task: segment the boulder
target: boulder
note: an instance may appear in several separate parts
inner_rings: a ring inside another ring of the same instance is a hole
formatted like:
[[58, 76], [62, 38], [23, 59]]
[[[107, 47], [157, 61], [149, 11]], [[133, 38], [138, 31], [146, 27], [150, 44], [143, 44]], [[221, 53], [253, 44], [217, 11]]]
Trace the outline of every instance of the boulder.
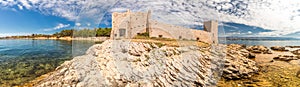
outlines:
[[258, 72], [258, 68], [256, 62], [248, 58], [252, 58], [256, 56], [255, 55], [251, 53], [241, 46], [239, 46], [235, 44], [236, 45], [228, 45], [227, 48], [227, 55], [225, 60], [224, 69], [223, 77], [227, 79], [237, 79], [248, 78], [252, 76], [252, 74], [254, 74]]
[[272, 54], [272, 53], [267, 47], [260, 45], [256, 45], [254, 46], [248, 46], [246, 49], [251, 52], [254, 53], [259, 53], [268, 54]]
[[292, 51], [292, 53], [296, 55], [300, 55], [300, 49]]
[[247, 53], [249, 54], [245, 57], [250, 58], [256, 58], [256, 55], [252, 53]]
[[275, 60], [285, 61], [288, 62], [292, 60], [298, 60], [299, 59], [298, 56], [288, 55], [277, 55], [279, 56], [272, 58]]
[[300, 48], [300, 46], [287, 46], [285, 47], [296, 48]]
[[286, 47], [284, 47], [278, 46], [274, 46], [270, 48], [275, 51], [290, 51], [284, 48]]
[[298, 70], [296, 74], [296, 77], [300, 78], [300, 70]]

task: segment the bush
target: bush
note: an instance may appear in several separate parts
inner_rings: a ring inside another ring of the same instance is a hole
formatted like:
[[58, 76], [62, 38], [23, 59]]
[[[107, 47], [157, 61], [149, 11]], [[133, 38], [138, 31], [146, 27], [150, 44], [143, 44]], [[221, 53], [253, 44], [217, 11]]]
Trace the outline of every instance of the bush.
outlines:
[[96, 36], [99, 37], [99, 36], [110, 37], [111, 31], [113, 29], [109, 28], [103, 28], [105, 29], [101, 28], [97, 28], [99, 29], [96, 29]]
[[133, 38], [136, 39], [150, 39], [149, 34], [148, 32], [143, 32], [145, 33], [139, 33]]

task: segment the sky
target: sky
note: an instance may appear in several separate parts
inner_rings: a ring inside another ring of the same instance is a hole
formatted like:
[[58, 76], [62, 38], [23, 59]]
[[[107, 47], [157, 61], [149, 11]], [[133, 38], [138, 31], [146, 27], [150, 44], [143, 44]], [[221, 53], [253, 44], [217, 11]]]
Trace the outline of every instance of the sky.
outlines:
[[26, 35], [34, 33], [51, 34], [55, 32], [58, 32], [64, 29], [69, 29], [74, 28], [76, 29], [102, 27], [111, 27], [111, 12], [123, 12], [129, 9], [133, 11], [141, 11], [145, 12], [151, 9], [152, 15], [152, 19], [171, 24], [193, 28], [198, 28], [202, 26], [203, 21], [212, 20], [219, 20], [220, 29], [222, 29], [226, 36], [279, 36], [300, 37], [300, 0], [0, 0], [0, 36], [21, 35]]

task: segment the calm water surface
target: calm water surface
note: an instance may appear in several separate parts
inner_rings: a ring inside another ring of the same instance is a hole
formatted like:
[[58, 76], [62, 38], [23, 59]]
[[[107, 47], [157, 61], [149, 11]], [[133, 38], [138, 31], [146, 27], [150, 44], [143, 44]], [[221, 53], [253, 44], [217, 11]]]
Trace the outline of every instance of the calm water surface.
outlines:
[[[8, 86], [19, 85], [28, 81], [32, 80], [37, 77], [44, 74], [52, 71], [58, 66], [65, 61], [73, 58], [74, 56], [83, 55], [87, 49], [95, 43], [91, 41], [75, 41], [53, 40], [0, 40], [0, 87], [4, 86]], [[300, 46], [300, 40], [227, 40], [226, 44], [235, 44], [258, 45], [263, 45], [268, 47], [275, 46]], [[221, 41], [224, 45], [225, 42]]]
[[300, 40], [226, 40], [226, 44], [239, 44], [254, 45], [263, 45], [268, 47], [275, 46], [300, 46]]
[[72, 59], [74, 56], [83, 55], [88, 48], [94, 44], [96, 43], [92, 41], [74, 41], [52, 40], [0, 40], [0, 86], [4, 86], [19, 85], [25, 82], [33, 79], [41, 75], [49, 72], [52, 71], [58, 66], [65, 61], [68, 60]]

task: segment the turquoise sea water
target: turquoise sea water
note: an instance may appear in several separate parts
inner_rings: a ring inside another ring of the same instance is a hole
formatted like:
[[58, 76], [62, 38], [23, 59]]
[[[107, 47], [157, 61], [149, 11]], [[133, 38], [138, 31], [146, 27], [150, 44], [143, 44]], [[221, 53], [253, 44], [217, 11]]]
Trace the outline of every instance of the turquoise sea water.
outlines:
[[[268, 47], [277, 46], [300, 46], [300, 40], [226, 40], [226, 44], [239, 44], [254, 45], [263, 45]], [[223, 44], [225, 43], [223, 40]]]
[[[15, 40], [5, 40], [1, 39], [0, 42], [0, 87], [4, 86], [8, 86], [19, 85], [31, 80], [41, 75], [45, 74], [54, 70], [58, 66], [65, 61], [73, 58], [74, 56], [83, 55], [89, 47], [96, 43], [92, 41], [75, 41], [53, 40], [27, 40], [23, 39]], [[226, 40], [221, 43], [231, 44], [233, 43], [237, 44], [256, 45], [263, 45], [268, 47], [275, 46], [300, 46], [300, 40]]]
[[68, 60], [72, 59], [74, 56], [83, 55], [89, 47], [96, 43], [95, 42], [89, 41], [75, 41], [53, 40], [30, 40], [20, 39], [18, 40], [0, 40], [0, 86], [4, 86], [19, 85], [27, 81], [29, 81], [41, 75], [49, 72], [52, 71], [58, 66], [65, 61]]

